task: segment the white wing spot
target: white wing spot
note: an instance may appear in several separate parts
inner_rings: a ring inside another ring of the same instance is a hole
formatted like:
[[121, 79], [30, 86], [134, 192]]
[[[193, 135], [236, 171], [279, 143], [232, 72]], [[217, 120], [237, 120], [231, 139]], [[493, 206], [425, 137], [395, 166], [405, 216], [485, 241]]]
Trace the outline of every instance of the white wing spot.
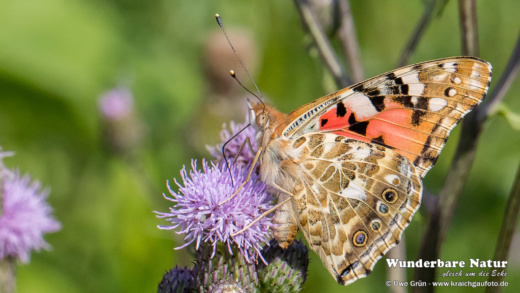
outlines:
[[359, 160], [363, 160], [367, 158], [371, 153], [371, 150], [368, 148], [360, 148], [362, 149], [358, 149], [353, 153], [355, 158]]
[[388, 175], [384, 177], [387, 182], [393, 185], [398, 186], [400, 184], [400, 180], [398, 176], [393, 174], [389, 175]]
[[418, 101], [418, 97], [414, 96], [411, 98], [411, 101], [414, 105], [415, 106]]
[[353, 182], [350, 182], [349, 186], [345, 189], [343, 189], [340, 193], [340, 195], [344, 196], [344, 197], [356, 199], [361, 201], [365, 201], [367, 200], [367, 196], [363, 188]]
[[421, 83], [416, 83], [414, 84], [409, 84], [409, 89], [408, 94], [414, 96], [421, 96], [425, 87], [425, 85]]
[[452, 118], [448, 116], [444, 118], [443, 118], [440, 124], [446, 127], [451, 128], [451, 127], [453, 124], [455, 119]]
[[464, 105], [463, 105], [459, 103], [458, 103], [456, 107], [456, 110], [460, 112], [461, 113], [466, 113], [467, 111], [466, 109], [465, 111]]
[[457, 71], [456, 63], [454, 62], [447, 62], [446, 64], [445, 62], [444, 68], [447, 72], [454, 73]]
[[439, 98], [431, 98], [429, 104], [429, 110], [435, 112], [442, 110], [447, 104], [447, 102], [445, 99]]
[[356, 118], [362, 120], [366, 118], [375, 116], [379, 113], [372, 103], [369, 97], [361, 93], [357, 93], [346, 98], [344, 103], [351, 108], [352, 112], [356, 112]]
[[419, 82], [419, 78], [417, 73], [413, 74], [406, 75], [401, 77], [402, 81], [406, 84], [414, 84]]
[[455, 77], [453, 81], [454, 81], [455, 84], [459, 84], [463, 81], [458, 77]]
[[399, 168], [399, 172], [403, 175], [407, 177], [411, 174], [411, 169], [409, 165], [407, 163], [403, 162], [397, 167]]
[[456, 95], [457, 91], [455, 90], [457, 89], [451, 88], [448, 93], [449, 96], [451, 97], [455, 95]]
[[439, 82], [443, 82], [445, 80], [446, 76], [446, 74], [437, 74], [439, 75], [434, 75], [430, 77], [433, 80]]
[[470, 78], [475, 79], [477, 79], [481, 77], [481, 75], [478, 70], [481, 68], [479, 64], [480, 63], [475, 62], [473, 65], [472, 70], [473, 70], [470, 76]]
[[485, 85], [481, 82], [477, 80], [470, 79], [469, 81], [468, 79], [468, 83], [473, 87], [471, 88], [478, 89], [482, 89]]
[[323, 144], [322, 142], [323, 149], [324, 147], [323, 153], [326, 154], [330, 152], [334, 146], [334, 144], [329, 143], [325, 142]]
[[478, 71], [475, 70], [471, 73], [470, 78], [473, 79], [478, 79], [482, 76], [481, 75]]

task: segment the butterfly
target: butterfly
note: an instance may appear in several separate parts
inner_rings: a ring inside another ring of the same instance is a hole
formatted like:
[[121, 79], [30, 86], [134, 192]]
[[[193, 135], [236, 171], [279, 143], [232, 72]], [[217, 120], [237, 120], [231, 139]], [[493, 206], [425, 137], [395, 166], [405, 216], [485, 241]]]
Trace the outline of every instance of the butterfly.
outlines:
[[491, 63], [472, 57], [454, 57], [424, 62], [404, 67], [375, 77], [320, 98], [301, 107], [289, 114], [282, 113], [262, 102], [254, 103], [248, 101], [250, 123], [254, 127], [259, 148], [256, 158], [259, 165], [261, 180], [278, 192], [280, 206], [276, 211], [272, 222], [279, 224], [272, 233], [283, 249], [291, 244], [300, 229], [310, 248], [318, 255], [329, 272], [339, 284], [347, 285], [370, 274], [378, 260], [400, 241], [403, 232], [420, 206], [422, 191], [422, 179], [435, 163], [451, 131], [468, 112], [482, 101], [486, 94], [491, 80]]

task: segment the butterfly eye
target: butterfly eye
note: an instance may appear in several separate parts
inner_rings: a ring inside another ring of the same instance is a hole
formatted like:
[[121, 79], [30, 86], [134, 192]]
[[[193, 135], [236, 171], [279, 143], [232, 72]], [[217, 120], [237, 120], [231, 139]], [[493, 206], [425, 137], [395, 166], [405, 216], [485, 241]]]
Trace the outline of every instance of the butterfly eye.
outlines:
[[264, 113], [261, 113], [257, 118], [257, 122], [258, 126], [259, 126], [263, 128], [267, 126], [269, 121], [268, 115]]

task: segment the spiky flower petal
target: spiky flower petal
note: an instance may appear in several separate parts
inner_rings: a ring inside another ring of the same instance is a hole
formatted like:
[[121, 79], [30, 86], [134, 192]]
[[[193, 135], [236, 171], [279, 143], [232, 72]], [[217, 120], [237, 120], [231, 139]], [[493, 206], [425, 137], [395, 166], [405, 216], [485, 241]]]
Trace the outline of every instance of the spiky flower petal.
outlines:
[[238, 253], [231, 254], [222, 243], [217, 246], [215, 256], [213, 256], [213, 249], [210, 245], [202, 244], [197, 251], [197, 259], [193, 270], [196, 277], [196, 281], [200, 292], [254, 292], [258, 285], [258, 276], [255, 270], [255, 264], [247, 262], [242, 254]]
[[308, 254], [308, 248], [300, 241], [296, 240], [286, 249], [281, 248], [275, 239], [272, 239], [269, 246], [265, 247], [262, 253], [269, 264], [260, 263], [256, 266], [262, 292], [278, 292], [283, 293], [300, 292], [306, 279], [309, 261]]
[[[255, 137], [255, 131], [252, 126], [247, 127], [247, 123], [242, 124], [231, 121], [229, 125], [230, 130], [229, 131], [226, 124], [223, 125], [223, 128], [220, 134], [222, 142], [214, 146], [205, 146], [218, 163], [223, 160], [222, 147], [228, 141], [224, 150], [224, 153], [227, 159], [232, 161], [236, 161], [236, 164], [243, 166], [247, 165], [251, 163], [255, 155], [252, 151], [257, 151], [257, 145]], [[239, 134], [234, 138], [230, 140], [237, 133]], [[245, 142], [249, 141], [251, 147]]]
[[219, 206], [219, 204], [234, 194], [246, 179], [249, 167], [243, 168], [236, 165], [231, 165], [230, 173], [223, 164], [215, 164], [209, 165], [204, 159], [202, 163], [202, 170], [197, 169], [196, 161], [192, 160], [192, 170], [188, 173], [185, 167], [181, 170], [182, 185], [175, 181], [179, 188], [179, 193], [175, 192], [168, 186], [172, 198], [165, 196], [166, 199], [173, 202], [175, 206], [170, 208], [170, 213], [156, 212], [158, 218], [164, 218], [173, 225], [157, 227], [168, 230], [180, 227], [178, 234], [185, 234], [186, 243], [176, 249], [184, 247], [195, 241], [198, 248], [201, 241], [211, 243], [214, 255], [217, 243], [224, 243], [232, 254], [232, 245], [236, 245], [238, 249], [244, 256], [248, 262], [254, 262], [262, 249], [261, 244], [268, 242], [269, 228], [272, 224], [269, 217], [263, 217], [243, 233], [233, 236], [232, 234], [239, 231], [259, 217], [264, 212], [271, 208], [270, 202], [271, 198], [266, 191], [266, 185], [257, 181], [257, 176], [253, 174], [251, 180], [244, 185], [233, 199]]
[[163, 278], [159, 284], [157, 292], [160, 293], [178, 293], [191, 292], [195, 287], [195, 281], [193, 272], [187, 268], [182, 268], [177, 266], [171, 269], [164, 274]]
[[41, 186], [39, 182], [31, 182], [29, 175], [21, 176], [16, 172], [11, 172], [1, 164], [1, 154], [0, 156], [0, 171], [1, 175], [0, 182], [0, 189], [2, 202], [0, 214], [0, 259], [11, 257], [18, 259], [23, 263], [29, 262], [31, 250], [47, 249], [51, 246], [43, 239], [43, 234], [58, 231], [62, 226], [51, 216], [52, 210], [46, 201], [48, 195], [48, 191], [41, 191]]

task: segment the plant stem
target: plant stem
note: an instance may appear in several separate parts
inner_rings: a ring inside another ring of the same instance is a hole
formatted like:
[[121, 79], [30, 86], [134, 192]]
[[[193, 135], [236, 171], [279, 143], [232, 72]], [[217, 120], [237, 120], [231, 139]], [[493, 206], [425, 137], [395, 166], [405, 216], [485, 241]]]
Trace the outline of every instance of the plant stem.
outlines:
[[317, 19], [307, 0], [294, 0], [295, 4], [298, 9], [302, 22], [304, 23], [317, 46], [320, 55], [326, 66], [332, 75], [338, 87], [343, 88], [351, 84], [351, 80], [346, 75], [341, 65], [337, 56]]
[[11, 257], [7, 257], [0, 260], [0, 293], [10, 293], [15, 292], [16, 287], [15, 274], [15, 260]]
[[361, 62], [359, 45], [357, 39], [355, 27], [352, 14], [351, 12], [350, 5], [348, 0], [339, 0], [339, 7], [341, 15], [341, 26], [339, 30], [339, 37], [342, 43], [343, 51], [343, 55], [346, 61], [347, 59], [351, 70], [353, 82], [356, 83], [364, 80], [364, 71]]
[[[475, 155], [477, 144], [483, 125], [478, 119], [478, 114], [481, 108], [477, 107], [468, 114], [462, 123], [462, 130], [457, 149], [444, 186], [439, 195], [439, 202], [441, 215], [440, 220], [440, 232], [437, 245], [440, 253], [442, 244], [449, 228], [454, 212], [464, 186], [467, 181]], [[479, 56], [478, 43], [478, 34], [476, 16], [476, 5], [475, 0], [459, 0], [460, 16], [462, 32], [462, 45], [463, 55]]]
[[462, 34], [461, 33], [462, 41], [462, 51], [463, 55], [468, 56], [473, 56], [478, 57], [479, 55], [478, 30], [477, 23], [476, 4], [476, 0], [459, 0], [459, 9], [460, 23]]
[[[425, 233], [418, 258], [425, 260], [433, 260], [438, 258], [442, 249], [443, 244], [451, 223], [455, 209], [460, 197], [464, 186], [467, 181], [476, 152], [477, 144], [483, 125], [482, 121], [478, 119], [479, 113], [479, 107], [477, 107], [466, 116], [462, 124], [461, 136], [452, 163], [448, 172], [446, 181], [439, 195], [439, 203], [434, 209]], [[463, 55], [474, 56], [478, 56], [478, 35], [476, 16], [476, 5], [475, 0], [459, 0], [459, 2]], [[436, 272], [435, 268], [426, 269], [424, 268], [418, 268], [415, 273], [415, 281], [421, 281], [430, 282], [435, 280]], [[434, 287], [414, 287], [413, 292], [433, 292]]]
[[[520, 164], [516, 176], [506, 207], [499, 236], [498, 239], [493, 260], [506, 261], [508, 258], [511, 244], [517, 223], [520, 207]], [[485, 292], [490, 293], [497, 293], [502, 290], [502, 286], [488, 286]], [[490, 282], [501, 282], [504, 278], [504, 276], [490, 276], [488, 280]]]
[[427, 27], [428, 27], [433, 17], [434, 10], [437, 0], [429, 0], [425, 5], [423, 13], [413, 32], [408, 41], [403, 51], [397, 64], [397, 67], [401, 67], [407, 65], [409, 61], [410, 56], [412, 55], [416, 48]]
[[520, 67], [520, 32], [515, 46], [505, 69], [500, 78], [496, 84], [493, 91], [486, 100], [486, 102], [480, 107], [481, 109], [479, 113], [479, 119], [481, 122], [488, 118], [493, 112], [492, 112], [497, 104], [500, 103], [509, 89], [512, 83], [518, 74]]
[[[386, 274], [387, 280], [392, 282], [395, 280], [403, 282], [407, 282], [406, 268], [400, 266], [393, 268], [387, 268]], [[393, 259], [406, 260], [406, 245], [404, 237], [403, 237], [398, 245], [390, 250], [386, 255], [386, 259]], [[393, 293], [406, 293], [407, 291], [406, 287], [402, 286], [391, 286], [388, 288], [388, 292]]]

